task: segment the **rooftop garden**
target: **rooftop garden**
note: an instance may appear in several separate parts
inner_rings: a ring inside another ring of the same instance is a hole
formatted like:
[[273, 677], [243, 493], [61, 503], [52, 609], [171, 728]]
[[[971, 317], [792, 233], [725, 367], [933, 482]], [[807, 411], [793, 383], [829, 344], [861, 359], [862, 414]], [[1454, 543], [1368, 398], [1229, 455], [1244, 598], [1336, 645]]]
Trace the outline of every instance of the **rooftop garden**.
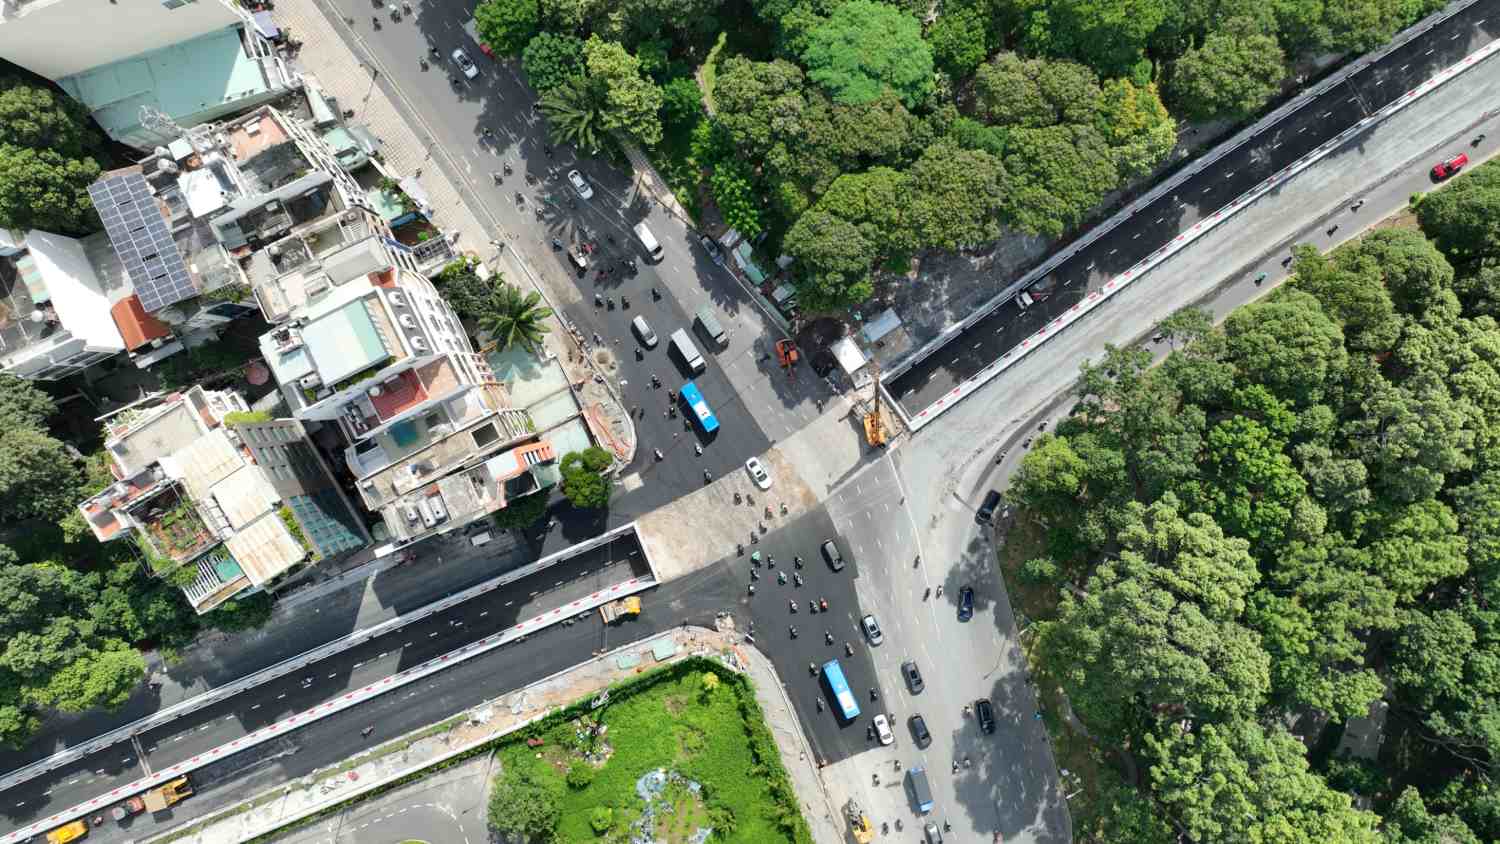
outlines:
[[162, 496], [158, 505], [154, 506], [143, 521], [154, 546], [164, 552], [167, 557], [179, 562], [203, 548], [214, 540], [214, 536], [199, 515], [191, 500], [175, 492], [171, 492]]

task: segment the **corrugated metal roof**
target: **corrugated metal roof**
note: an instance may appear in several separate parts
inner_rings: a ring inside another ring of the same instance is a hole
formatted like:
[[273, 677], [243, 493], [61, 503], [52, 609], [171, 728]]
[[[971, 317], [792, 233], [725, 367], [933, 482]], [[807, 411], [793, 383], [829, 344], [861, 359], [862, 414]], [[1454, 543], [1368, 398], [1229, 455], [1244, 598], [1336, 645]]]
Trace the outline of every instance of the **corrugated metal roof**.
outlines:
[[267, 514], [239, 531], [225, 543], [252, 583], [260, 585], [282, 573], [305, 558], [306, 552], [300, 542], [290, 534], [278, 515], [274, 512]]

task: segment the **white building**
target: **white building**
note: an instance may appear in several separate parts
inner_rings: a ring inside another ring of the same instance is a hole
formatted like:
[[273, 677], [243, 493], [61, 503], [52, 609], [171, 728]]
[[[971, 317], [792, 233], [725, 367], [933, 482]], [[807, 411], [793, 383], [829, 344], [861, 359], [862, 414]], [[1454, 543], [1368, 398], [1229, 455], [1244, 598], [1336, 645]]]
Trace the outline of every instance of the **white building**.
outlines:
[[[374, 214], [348, 214], [326, 225], [290, 236], [265, 250], [274, 266], [263, 264], [253, 290], [266, 318], [278, 327], [261, 337], [260, 348], [297, 419], [335, 424], [349, 443], [345, 457], [367, 508], [380, 514], [398, 545], [450, 530], [503, 507], [513, 496], [541, 490], [556, 480], [548, 471], [556, 459], [547, 443], [539, 443], [529, 414], [511, 406], [510, 396], [469, 342], [456, 314], [416, 266], [413, 254], [386, 236], [383, 222]], [[519, 480], [508, 466], [496, 465], [471, 498], [461, 498], [473, 483], [444, 487], [443, 479], [464, 474], [508, 449], [531, 475]]]
[[123, 269], [102, 232], [81, 239], [36, 230], [20, 235], [0, 231], [0, 372], [31, 380], [58, 380], [126, 351], [148, 356], [168, 351], [170, 333], [163, 324], [143, 312]]
[[0, 56], [56, 83], [86, 106], [111, 138], [143, 150], [169, 142], [175, 135], [150, 115], [160, 115], [181, 126], [192, 126], [251, 108], [296, 87], [296, 79], [258, 29], [253, 15], [230, 0], [0, 0]]

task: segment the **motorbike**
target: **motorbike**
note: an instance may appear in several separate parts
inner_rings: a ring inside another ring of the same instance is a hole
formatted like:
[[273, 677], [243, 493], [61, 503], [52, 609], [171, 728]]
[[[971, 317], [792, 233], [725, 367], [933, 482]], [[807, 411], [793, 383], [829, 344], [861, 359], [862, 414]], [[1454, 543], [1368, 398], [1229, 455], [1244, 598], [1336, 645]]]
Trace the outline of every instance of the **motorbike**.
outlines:
[[380, 20], [377, 16], [372, 16], [372, 25], [374, 29], [379, 30], [381, 29], [381, 25]]
[[852, 646], [848, 641], [844, 645], [844, 650], [846, 654], [846, 657], [852, 657], [854, 652]]
[[878, 693], [876, 689], [872, 687], [869, 691], [871, 701], [878, 700]]
[[790, 638], [794, 639], [797, 638], [797, 628], [794, 626], [790, 626], [789, 629]]
[[429, 63], [425, 57], [421, 57], [419, 60], [419, 68], [423, 71], [427, 71], [429, 68]]
[[392, 7], [390, 15], [393, 22], [400, 22], [401, 18], [401, 11]]
[[817, 671], [816, 665], [813, 662], [809, 662], [808, 666], [810, 675], [816, 675]]
[[705, 483], [708, 483], [712, 481], [712, 477], [711, 473], [706, 469], [703, 474]]
[[441, 58], [441, 54], [438, 48], [434, 45], [429, 47], [429, 52], [432, 57], [436, 59]]
[[804, 581], [803, 577], [799, 574], [794, 574], [793, 579], [794, 585], [797, 587], [801, 587], [804, 585]]
[[799, 556], [794, 556], [794, 566], [800, 570], [803, 566], [803, 559]]
[[791, 613], [796, 613], [798, 610], [798, 606], [796, 600], [789, 600], [789, 609]]
[[832, 645], [834, 641], [830, 631], [825, 631], [825, 643], [828, 645]]
[[783, 585], [785, 584], [787, 579], [784, 572], [778, 572], [777, 576], [778, 584]]
[[653, 449], [654, 456], [657, 461], [661, 461], [663, 459], [663, 455], [660, 449]]
[[702, 444], [696, 442], [694, 446], [696, 455], [701, 456], [703, 452]]
[[828, 609], [828, 604], [826, 599], [820, 599], [819, 604], [820, 610], [826, 612]]
[[512, 166], [509, 162], [503, 163], [503, 170], [506, 175], [510, 175], [513, 171]]

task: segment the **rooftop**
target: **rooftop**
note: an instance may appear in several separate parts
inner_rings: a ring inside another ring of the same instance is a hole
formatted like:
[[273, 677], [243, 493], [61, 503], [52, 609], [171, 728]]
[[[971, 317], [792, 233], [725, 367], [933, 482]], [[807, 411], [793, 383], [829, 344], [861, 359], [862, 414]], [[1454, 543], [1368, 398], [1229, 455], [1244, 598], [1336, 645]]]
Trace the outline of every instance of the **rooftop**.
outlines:
[[208, 429], [196, 411], [186, 401], [177, 401], [158, 407], [125, 414], [115, 420], [105, 444], [121, 476], [130, 478], [198, 437]]
[[[442, 477], [419, 486], [383, 508], [382, 515], [394, 534], [404, 540], [410, 540], [429, 532], [463, 525], [479, 517], [505, 508], [513, 498], [535, 492], [555, 482], [551, 474], [543, 470], [557, 459], [551, 443], [540, 441], [522, 444], [494, 456], [474, 467]], [[429, 506], [432, 499], [439, 500], [446, 517], [440, 525], [428, 528], [414, 507]]]
[[26, 234], [24, 250], [13, 256], [0, 258], [0, 363], [40, 346], [49, 346], [68, 337], [78, 337], [94, 348], [124, 350], [125, 342], [109, 311], [112, 304], [131, 292], [123, 280], [96, 273], [88, 260], [84, 243], [77, 239], [35, 230]]
[[57, 79], [58, 85], [88, 108], [108, 135], [138, 148], [149, 149], [163, 142], [160, 132], [141, 126], [142, 108], [148, 108], [189, 125], [217, 116], [217, 112], [272, 96], [285, 85], [276, 76], [274, 61], [247, 50], [239, 26], [225, 28]]
[[388, 360], [394, 356], [388, 340], [391, 329], [374, 292], [302, 325], [301, 334], [315, 371], [326, 385], [331, 385], [336, 390], [343, 379], [367, 371], [373, 366]]

